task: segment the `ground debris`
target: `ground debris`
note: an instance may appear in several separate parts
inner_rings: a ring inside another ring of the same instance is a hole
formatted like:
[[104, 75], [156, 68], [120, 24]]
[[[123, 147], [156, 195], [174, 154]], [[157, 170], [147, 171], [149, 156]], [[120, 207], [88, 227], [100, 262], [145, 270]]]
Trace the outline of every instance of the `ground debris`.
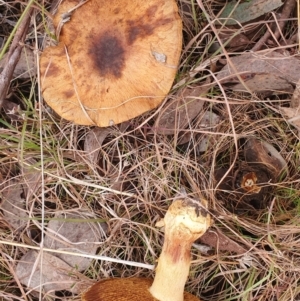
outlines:
[[[272, 74], [285, 80], [290, 83], [294, 83], [298, 82], [299, 78], [300, 61], [297, 57], [290, 55], [285, 55], [273, 50], [265, 50], [265, 51], [249, 53], [244, 53], [238, 56], [231, 57], [226, 66], [221, 70], [217, 76], [217, 79], [224, 83], [241, 83], [240, 78], [247, 83], [247, 80], [252, 78], [258, 74], [270, 75]], [[261, 89], [258, 86], [257, 89]]]
[[21, 258], [16, 267], [16, 274], [20, 282], [26, 286], [36, 291], [40, 291], [42, 284], [42, 289], [45, 293], [58, 291], [61, 290], [67, 290], [78, 295], [82, 290], [82, 286], [79, 280], [79, 273], [62, 260], [57, 257], [45, 252], [42, 254], [34, 250], [30, 250]]
[[246, 249], [242, 246], [227, 236], [219, 229], [210, 229], [199, 239], [201, 243], [208, 245], [214, 248], [217, 252], [221, 251], [234, 253], [239, 254], [243, 254], [247, 252], [247, 249]]
[[[94, 215], [81, 213], [79, 214], [73, 213], [66, 214], [58, 213], [48, 224], [46, 235], [44, 241], [44, 246], [51, 249], [67, 251], [77, 253], [85, 253], [91, 255], [95, 255], [100, 242], [106, 236], [107, 230], [107, 225], [103, 222], [99, 223]], [[89, 267], [92, 260], [91, 258], [82, 257], [66, 254], [59, 254], [55, 255], [60, 258], [70, 266], [75, 268], [79, 271], [82, 271]]]
[[172, 135], [177, 132], [186, 128], [191, 121], [197, 116], [201, 110], [203, 106], [204, 100], [199, 97], [206, 93], [209, 88], [206, 86], [199, 86], [192, 88], [186, 88], [179, 92], [177, 97], [166, 104], [166, 105], [161, 111], [156, 121], [155, 126], [155, 132], [159, 134], [168, 135]]
[[100, 128], [96, 127], [89, 131], [85, 138], [84, 146], [84, 150], [86, 153], [90, 162], [93, 164], [97, 164], [97, 160], [104, 140], [109, 134], [112, 130], [109, 128]]
[[[36, 76], [37, 72], [37, 68], [36, 55], [35, 55], [33, 50], [28, 47], [24, 46], [21, 52], [20, 57], [17, 63], [13, 73], [13, 77], [15, 78], [26, 79], [31, 78]], [[0, 61], [0, 72], [2, 71], [6, 63], [7, 55], [6, 53]]]
[[17, 230], [21, 230], [28, 222], [28, 215], [25, 209], [25, 200], [23, 196], [24, 190], [23, 192], [22, 184], [18, 181], [14, 180], [10, 180], [5, 186], [2, 190], [2, 202], [0, 205], [0, 209], [2, 210], [4, 218], [8, 223], [11, 227]]
[[248, 1], [240, 3], [239, 1], [231, 1], [226, 4], [220, 16], [224, 20], [220, 20], [227, 25], [233, 25], [250, 21], [270, 12], [279, 7], [284, 3], [280, 0], [253, 0], [249, 2]]

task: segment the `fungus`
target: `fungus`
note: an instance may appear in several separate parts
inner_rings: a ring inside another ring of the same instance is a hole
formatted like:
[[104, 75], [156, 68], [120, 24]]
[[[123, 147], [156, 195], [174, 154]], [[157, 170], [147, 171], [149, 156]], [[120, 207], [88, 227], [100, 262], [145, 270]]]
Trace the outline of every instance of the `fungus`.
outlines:
[[159, 222], [159, 226], [165, 226], [165, 238], [162, 250], [156, 269], [156, 274], [154, 280], [145, 278], [126, 278], [128, 279], [119, 278], [103, 280], [95, 284], [86, 291], [82, 297], [82, 301], [120, 301], [135, 300], [152, 301], [156, 300], [163, 301], [199, 301], [198, 297], [183, 291], [189, 273], [190, 263], [190, 251], [193, 242], [205, 233], [208, 228], [211, 224], [211, 219], [205, 208], [208, 204], [204, 200], [200, 203], [190, 199], [177, 199], [169, 208], [163, 220]]
[[[181, 52], [182, 34], [182, 23], [178, 13], [178, 8], [175, 0], [157, 0], [141, 1], [137, 0], [117, 1], [91, 0], [79, 5], [79, 0], [65, 0], [59, 7], [53, 20], [55, 28], [61, 28], [58, 45], [46, 48], [41, 56], [40, 62], [41, 84], [43, 97], [49, 106], [64, 119], [83, 125], [96, 125], [102, 127], [120, 123], [135, 117], [158, 106], [168, 93], [174, 80]], [[61, 16], [70, 15], [70, 20], [61, 26]]]
[[267, 201], [267, 197], [269, 194], [272, 187], [269, 183], [271, 179], [269, 173], [264, 169], [258, 165], [253, 166], [244, 161], [240, 161], [239, 168], [235, 172], [232, 181], [233, 186], [233, 190], [238, 198], [238, 207], [242, 209], [260, 209], [265, 208]]
[[247, 161], [250, 165], [254, 166], [258, 166], [262, 170], [266, 170], [272, 179], [274, 181], [278, 180], [279, 177], [283, 171], [287, 171], [287, 163], [277, 150], [270, 144], [265, 141], [260, 140], [252, 137], [248, 139], [245, 145], [244, 154]]
[[247, 173], [243, 175], [242, 180], [240, 185], [244, 190], [245, 191], [249, 193], [259, 193], [261, 189], [261, 187], [257, 186], [257, 177], [256, 173], [252, 171], [253, 172], [247, 172]]

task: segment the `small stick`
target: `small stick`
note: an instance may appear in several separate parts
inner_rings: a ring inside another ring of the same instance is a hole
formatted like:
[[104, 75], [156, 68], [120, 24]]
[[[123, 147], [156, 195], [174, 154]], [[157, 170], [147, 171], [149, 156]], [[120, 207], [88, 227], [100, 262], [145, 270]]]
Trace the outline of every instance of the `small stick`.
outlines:
[[6, 97], [10, 86], [11, 78], [12, 80], [14, 70], [19, 60], [23, 46], [24, 41], [30, 21], [31, 15], [33, 8], [31, 8], [25, 16], [16, 32], [7, 55], [5, 65], [0, 75], [0, 108], [1, 108]]

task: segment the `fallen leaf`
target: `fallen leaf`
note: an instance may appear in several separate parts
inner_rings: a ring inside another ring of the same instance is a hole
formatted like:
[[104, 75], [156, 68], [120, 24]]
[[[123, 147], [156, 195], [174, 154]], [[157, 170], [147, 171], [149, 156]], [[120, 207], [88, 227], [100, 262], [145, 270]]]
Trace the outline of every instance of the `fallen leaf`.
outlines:
[[270, 73], [271, 74], [257, 74], [253, 77], [248, 80], [246, 78], [243, 83], [239, 83], [232, 88], [233, 91], [238, 91], [247, 92], [249, 91], [253, 93], [264, 93], [265, 97], [273, 94], [292, 93], [294, 89], [293, 85], [285, 79], [278, 76], [274, 74]]
[[23, 187], [25, 195], [27, 200], [31, 200], [32, 196], [36, 194], [39, 188], [41, 188], [41, 179], [42, 175], [41, 171], [38, 170], [34, 167], [37, 165], [37, 161], [34, 158], [30, 157], [24, 157], [23, 159], [19, 161], [21, 168], [24, 181]]
[[231, 57], [230, 60], [225, 67], [221, 70], [217, 76], [217, 79], [223, 83], [231, 83], [235, 81], [240, 82], [237, 76], [237, 72], [243, 78], [250, 75], [252, 77], [257, 74], [273, 74], [289, 82], [293, 83], [297, 83], [300, 77], [299, 73], [300, 65], [300, 60], [293, 56], [286, 56], [280, 53], [275, 51], [265, 50], [265, 51], [250, 53], [245, 53], [241, 55], [235, 57]]
[[[243, 49], [246, 47], [244, 46], [251, 44], [251, 42], [248, 37], [244, 34], [238, 33], [240, 34], [232, 34], [232, 32], [231, 31], [231, 35], [226, 37], [224, 34], [221, 38], [222, 41], [224, 41], [224, 45], [226, 45], [226, 48], [231, 50], [229, 52], [239, 51], [237, 50]], [[228, 40], [228, 44], [227, 42]]]
[[246, 1], [241, 3], [240, 1], [231, 1], [226, 4], [219, 18], [220, 19], [227, 19], [225, 20], [220, 20], [227, 25], [233, 25], [237, 24], [242, 23], [242, 24], [257, 18], [263, 15], [272, 11], [281, 6], [284, 3], [280, 0], [252, 0], [250, 1]]
[[[191, 133], [190, 131], [182, 132], [178, 139], [177, 145], [183, 145], [188, 143], [188, 144], [193, 147], [196, 146], [196, 150], [198, 154], [199, 153], [204, 152], [208, 150], [209, 146], [212, 146], [213, 142], [215, 139], [214, 135], [204, 134], [202, 134], [198, 133], [202, 130], [206, 131], [204, 132], [210, 131], [214, 131], [213, 129], [218, 125], [220, 121], [220, 117], [216, 114], [214, 113], [210, 110], [209, 110], [205, 112], [200, 116], [199, 117], [198, 124], [196, 125], [196, 129], [200, 131], [198, 131], [197, 130], [197, 134]], [[190, 145], [190, 144], [192, 140], [193, 143]], [[199, 143], [196, 144], [197, 140]]]
[[[44, 246], [52, 249], [68, 251], [78, 253], [87, 253], [95, 256], [100, 241], [106, 236], [107, 230], [107, 225], [103, 222], [97, 222], [96, 217], [90, 214], [85, 213], [75, 214], [76, 213], [68, 214], [55, 214], [55, 218], [49, 221], [44, 241]], [[71, 266], [76, 268], [80, 271], [84, 270], [88, 268], [92, 260], [91, 258], [86, 258], [77, 256], [62, 254], [57, 254], [56, 256], [63, 260]]]
[[166, 106], [162, 108], [158, 117], [155, 123], [155, 132], [159, 134], [168, 135], [172, 135], [181, 130], [185, 129], [188, 125], [197, 115], [201, 110], [203, 106], [204, 100], [198, 98], [201, 94], [205, 94], [209, 88], [200, 86], [193, 88], [185, 88], [181, 95], [177, 98], [169, 102]]
[[[23, 79], [32, 78], [30, 77], [36, 76], [37, 72], [36, 59], [34, 53], [31, 49], [27, 47], [23, 47], [23, 48], [21, 52], [20, 58], [15, 68], [13, 75], [13, 77], [17, 77]], [[3, 68], [5, 63], [6, 63], [6, 57], [7, 55], [5, 54], [0, 61], [0, 73]]]
[[208, 231], [199, 239], [201, 243], [208, 245], [214, 248], [218, 251], [225, 251], [234, 253], [239, 254], [243, 254], [247, 252], [248, 251], [239, 244], [222, 233], [219, 229], [214, 229], [216, 230], [210, 230]]
[[[213, 129], [219, 124], [220, 120], [220, 116], [214, 113], [210, 110], [209, 110], [205, 112], [201, 118], [200, 125], [197, 126], [197, 128], [207, 131], [214, 131]], [[205, 152], [211, 147], [213, 147], [213, 139], [212, 135], [208, 134], [203, 134], [201, 137], [200, 142], [197, 146], [197, 152], [201, 152], [199, 153]]]
[[111, 129], [107, 128], [100, 128], [96, 127], [89, 132], [85, 138], [84, 146], [84, 150], [86, 153], [91, 163], [97, 163], [98, 156], [102, 145], [104, 140], [111, 131]]
[[0, 205], [0, 209], [1, 209], [3, 213], [4, 219], [10, 226], [17, 230], [21, 229], [27, 224], [28, 220], [28, 215], [25, 209], [25, 201], [22, 195], [24, 191], [21, 184], [17, 181], [12, 180], [7, 183], [2, 190], [2, 201]]
[[42, 289], [45, 293], [63, 290], [67, 290], [73, 293], [78, 294], [82, 292], [82, 287], [78, 279], [76, 271], [63, 261], [57, 257], [45, 252], [44, 251], [42, 256], [36, 251], [30, 250], [20, 259], [16, 267], [16, 275], [22, 284], [36, 291], [40, 291], [40, 285], [42, 285]]

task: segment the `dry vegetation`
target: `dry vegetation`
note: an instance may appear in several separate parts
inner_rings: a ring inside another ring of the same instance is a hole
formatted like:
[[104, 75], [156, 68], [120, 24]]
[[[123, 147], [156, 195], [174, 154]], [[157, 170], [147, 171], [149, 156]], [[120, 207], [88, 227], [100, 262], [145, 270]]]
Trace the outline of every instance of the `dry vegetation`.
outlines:
[[[178, 0], [184, 27], [184, 41], [181, 61], [174, 87], [161, 107], [129, 122], [103, 130], [74, 125], [59, 118], [42, 102], [37, 75], [25, 79], [14, 77], [2, 105], [0, 120], [0, 178], [1, 182], [0, 225], [0, 300], [80, 300], [77, 295], [64, 290], [46, 292], [29, 288], [17, 277], [16, 268], [22, 257], [29, 250], [23, 245], [40, 247], [44, 242], [47, 224], [68, 214], [81, 214], [78, 219], [66, 218], [67, 222], [74, 223], [73, 230], [87, 217], [86, 223], [106, 222], [105, 233], [95, 233], [98, 255], [139, 263], [154, 265], [162, 245], [163, 235], [154, 225], [163, 214], [174, 197], [183, 187], [191, 197], [206, 198], [215, 223], [207, 236], [220, 237], [217, 241], [208, 237], [197, 243], [193, 249], [193, 262], [186, 289], [205, 300], [247, 300], [282, 301], [300, 300], [300, 230], [299, 135], [297, 127], [289, 122], [279, 107], [292, 108], [291, 100], [296, 81], [291, 82], [292, 90], [274, 91], [265, 88], [252, 93], [233, 91], [233, 81], [221, 84], [217, 77], [229, 57], [251, 50], [273, 49], [284, 55], [293, 55], [296, 61], [298, 24], [295, 1], [285, 1], [284, 6], [242, 25], [222, 27], [217, 19], [225, 1], [211, 1]], [[260, 204], [242, 201], [231, 190], [223, 191], [216, 178], [216, 170], [236, 171], [245, 159], [243, 150], [247, 137], [255, 137], [273, 145], [287, 163], [286, 171], [275, 181], [265, 184], [273, 187], [262, 199]], [[153, 270], [106, 260], [92, 260], [83, 271], [72, 270], [78, 282], [109, 277], [153, 276]], [[33, 10], [25, 41], [28, 48], [33, 50], [37, 61], [46, 34], [44, 19], [52, 5], [46, 1], [32, 2]], [[0, 45], [16, 35], [12, 31], [28, 4], [15, 1], [0, 1]], [[171, 102], [189, 98], [189, 104], [198, 103], [192, 110], [195, 116], [175, 105], [174, 115], [187, 121], [186, 125], [173, 121], [170, 126], [172, 133], [167, 135], [160, 127], [159, 118], [168, 113], [166, 106]], [[201, 121], [206, 111], [218, 115], [218, 121], [209, 127]], [[2, 206], [8, 199], [13, 204], [8, 208]], [[200, 145], [207, 138], [207, 149]], [[203, 252], [203, 244], [209, 247], [207, 253]], [[285, 22], [278, 21], [281, 11]], [[242, 79], [235, 77], [235, 83]]]

